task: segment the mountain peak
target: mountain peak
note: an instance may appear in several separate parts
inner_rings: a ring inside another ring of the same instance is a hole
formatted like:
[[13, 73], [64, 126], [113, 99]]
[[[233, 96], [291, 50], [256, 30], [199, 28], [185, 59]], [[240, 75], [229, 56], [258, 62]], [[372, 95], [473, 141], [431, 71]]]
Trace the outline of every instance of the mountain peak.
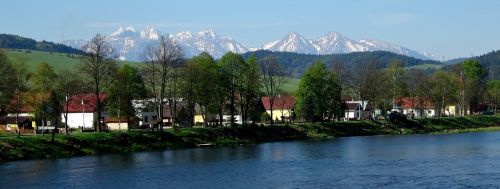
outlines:
[[135, 30], [132, 26], [127, 26], [125, 27], [118, 27], [120, 28], [109, 36], [113, 37], [135, 37], [137, 34]]
[[207, 37], [211, 37], [213, 38], [217, 37], [217, 34], [210, 28], [207, 30], [198, 32], [198, 35]]
[[159, 38], [159, 32], [154, 28], [149, 26], [147, 27], [145, 28], [147, 29], [142, 30], [140, 33], [141, 38], [146, 39], [158, 40]]

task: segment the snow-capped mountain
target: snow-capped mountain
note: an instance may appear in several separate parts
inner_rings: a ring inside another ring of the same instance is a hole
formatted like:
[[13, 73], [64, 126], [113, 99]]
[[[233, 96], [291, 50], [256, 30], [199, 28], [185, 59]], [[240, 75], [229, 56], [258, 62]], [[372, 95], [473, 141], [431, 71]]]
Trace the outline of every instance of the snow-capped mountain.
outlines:
[[334, 32], [331, 32], [312, 42], [316, 46], [318, 55], [319, 54], [335, 54], [366, 51], [369, 50], [364, 46], [353, 40], [338, 33]]
[[[308, 39], [301, 35], [295, 32], [290, 33], [280, 40], [274, 41], [266, 44], [258, 48], [251, 48], [244, 45], [229, 37], [222, 37], [218, 35], [211, 29], [195, 33], [195, 32], [186, 31], [171, 35], [159, 31], [149, 26], [143, 30], [139, 31], [132, 27], [121, 27], [107, 37], [111, 45], [116, 50], [119, 60], [142, 61], [144, 52], [147, 47], [156, 44], [161, 35], [169, 37], [176, 42], [182, 47], [184, 55], [188, 58], [197, 55], [202, 52], [207, 52], [216, 58], [220, 58], [224, 54], [229, 51], [241, 53], [263, 49], [273, 51], [277, 51], [292, 52], [308, 54], [338, 54], [354, 52], [375, 51], [388, 51], [421, 59], [430, 59], [443, 61], [448, 59], [442, 57], [438, 57], [428, 53], [421, 53], [411, 49], [386, 42], [377, 40], [364, 39], [357, 41], [336, 32], [331, 32], [317, 39]], [[71, 40], [62, 42], [62, 43], [75, 48], [81, 49], [85, 42], [82, 40]]]
[[[219, 58], [228, 51], [232, 51], [238, 53], [244, 53], [250, 51], [247, 47], [241, 44], [229, 37], [220, 37], [212, 29], [195, 33], [188, 31], [178, 33], [174, 35], [170, 35], [161, 32], [151, 27], [148, 27], [140, 31], [136, 31], [135, 28], [129, 26], [127, 27], [121, 27], [107, 37], [110, 44], [115, 50], [119, 60], [142, 61], [145, 49], [151, 45], [155, 45], [160, 37], [163, 35], [169, 37], [180, 45], [184, 52], [183, 52], [186, 57], [191, 57], [199, 54], [204, 51], [207, 52], [216, 58]], [[84, 45], [85, 41], [81, 40], [70, 40], [68, 41], [64, 41], [63, 44], [80, 49]]]
[[289, 34], [281, 40], [272, 42], [265, 45], [261, 48], [267, 50], [276, 51], [293, 52], [309, 54], [339, 54], [355, 52], [376, 51], [387, 51], [421, 59], [436, 59], [436, 57], [432, 56], [428, 53], [421, 53], [408, 48], [377, 40], [364, 39], [357, 41], [351, 39], [336, 32], [331, 32], [315, 40], [309, 40], [296, 33], [291, 33]]
[[181, 32], [173, 36], [174, 41], [178, 42], [183, 49], [184, 53], [187, 57], [191, 57], [199, 54], [202, 52], [207, 52], [213, 56], [219, 58], [227, 52], [230, 51], [237, 53], [244, 53], [250, 51], [247, 47], [232, 39], [228, 37], [221, 37], [216, 34], [213, 30], [209, 29], [209, 30], [196, 33], [190, 32], [189, 31]]
[[281, 40], [272, 42], [267, 44], [263, 46], [263, 49], [273, 51], [294, 52], [298, 53], [311, 54], [317, 54], [317, 52], [316, 48], [310, 40], [308, 40], [299, 34], [295, 32], [291, 32], [293, 33], [290, 33]]

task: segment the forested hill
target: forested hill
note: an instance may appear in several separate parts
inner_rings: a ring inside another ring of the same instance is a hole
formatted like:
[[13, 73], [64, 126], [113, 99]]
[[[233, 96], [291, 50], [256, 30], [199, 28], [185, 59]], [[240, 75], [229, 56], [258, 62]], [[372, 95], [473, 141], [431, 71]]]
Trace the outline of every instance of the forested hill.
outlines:
[[287, 74], [294, 77], [300, 77], [309, 66], [318, 61], [321, 61], [328, 66], [335, 62], [341, 62], [348, 68], [359, 62], [370, 62], [375, 61], [380, 63], [382, 67], [387, 67], [392, 60], [396, 60], [404, 62], [406, 66], [415, 66], [429, 64], [438, 65], [442, 65], [441, 62], [430, 60], [423, 60], [414, 58], [407, 56], [384, 51], [362, 52], [356, 52], [345, 54], [320, 55], [302, 54], [287, 52], [273, 52], [265, 50], [259, 50], [259, 51], [244, 53], [242, 57], [247, 58], [254, 54], [260, 59], [271, 55], [275, 57], [280, 65], [284, 67]]
[[20, 49], [35, 50], [49, 52], [59, 53], [76, 54], [82, 54], [82, 51], [65, 45], [46, 41], [37, 41], [33, 39], [22, 37], [17, 35], [5, 34], [0, 34], [0, 48], [16, 49]]

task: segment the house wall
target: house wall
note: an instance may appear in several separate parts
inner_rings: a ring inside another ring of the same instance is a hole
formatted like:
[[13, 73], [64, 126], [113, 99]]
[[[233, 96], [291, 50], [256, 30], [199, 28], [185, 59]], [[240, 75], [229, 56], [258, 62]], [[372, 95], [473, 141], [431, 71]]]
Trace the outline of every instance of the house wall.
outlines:
[[[93, 128], [94, 114], [95, 113], [68, 113], [68, 127], [71, 128], [79, 128], [84, 126], [86, 128]], [[61, 117], [63, 124], [65, 120], [64, 117], [64, 112], [61, 116]]]
[[[278, 110], [274, 110], [272, 111], [273, 115], [272, 119], [275, 120], [280, 120], [281, 122], [282, 110], [280, 109]], [[288, 109], [284, 109], [286, 110], [283, 110], [283, 116], [287, 117], [291, 116], [291, 111], [288, 110]], [[267, 114], [271, 115], [271, 110], [266, 110]]]
[[[137, 118], [138, 116], [141, 120], [139, 121], [139, 125], [147, 125], [154, 124], [158, 118], [157, 118], [157, 114], [154, 112], [142, 112], [138, 114], [137, 113]], [[154, 119], [155, 117], [156, 119]]]
[[[21, 116], [26, 117], [35, 117], [34, 113], [19, 113], [20, 118]], [[15, 117], [16, 115], [16, 113], [8, 113], [7, 116], [10, 117]]]
[[195, 115], [194, 117], [194, 121], [195, 125], [197, 123], [204, 123], [203, 116], [201, 115]]
[[113, 130], [122, 130], [127, 131], [128, 129], [128, 125], [125, 121], [124, 123], [108, 123], [106, 124], [108, 128], [108, 129]]

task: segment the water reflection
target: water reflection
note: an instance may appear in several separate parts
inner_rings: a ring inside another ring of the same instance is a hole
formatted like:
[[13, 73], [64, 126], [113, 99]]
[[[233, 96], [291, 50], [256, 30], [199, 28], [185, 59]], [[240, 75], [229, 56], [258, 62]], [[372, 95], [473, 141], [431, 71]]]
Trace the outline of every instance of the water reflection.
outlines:
[[482, 133], [442, 135], [351, 137], [334, 139], [268, 143], [264, 144], [218, 148], [204, 148], [98, 156], [50, 160], [22, 161], [0, 164], [0, 188], [39, 188], [41, 183], [50, 188], [322, 188], [391, 187], [398, 188], [411, 186], [416, 187], [448, 186], [461, 187], [483, 187], [500, 185], [500, 146], [500, 133]]

